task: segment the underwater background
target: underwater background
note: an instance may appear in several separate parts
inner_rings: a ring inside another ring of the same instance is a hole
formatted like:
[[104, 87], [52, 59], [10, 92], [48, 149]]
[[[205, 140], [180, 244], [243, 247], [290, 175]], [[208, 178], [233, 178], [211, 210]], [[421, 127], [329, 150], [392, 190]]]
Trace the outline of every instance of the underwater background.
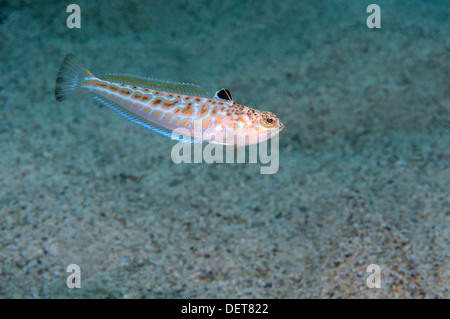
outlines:
[[[448, 1], [401, 0], [397, 1], [260, 1], [83, 1], [0, 1], [0, 298], [449, 298], [450, 136], [450, 15]], [[212, 94], [223, 86], [232, 91], [235, 102], [275, 113], [286, 127], [280, 134], [280, 170], [274, 175], [260, 175], [260, 164], [173, 164], [170, 155], [174, 141], [129, 122], [87, 97], [58, 103], [54, 95], [56, 75], [66, 53], [72, 53], [95, 74], [115, 72], [144, 75], [165, 80], [196, 83]], [[368, 29], [366, 7], [373, 2], [381, 7], [381, 29]], [[69, 29], [66, 24], [68, 4], [75, 3], [81, 7], [81, 29]], [[68, 289], [66, 284], [68, 264], [81, 266], [81, 289]], [[367, 269], [372, 263], [381, 266], [381, 288], [367, 288]]]

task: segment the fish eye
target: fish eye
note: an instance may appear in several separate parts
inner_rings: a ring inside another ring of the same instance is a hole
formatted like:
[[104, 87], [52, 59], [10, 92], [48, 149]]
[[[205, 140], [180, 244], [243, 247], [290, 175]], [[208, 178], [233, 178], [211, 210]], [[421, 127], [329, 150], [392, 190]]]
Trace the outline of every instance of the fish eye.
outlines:
[[276, 122], [276, 120], [274, 118], [270, 117], [266, 118], [264, 118], [261, 123], [264, 127], [269, 128], [275, 126]]

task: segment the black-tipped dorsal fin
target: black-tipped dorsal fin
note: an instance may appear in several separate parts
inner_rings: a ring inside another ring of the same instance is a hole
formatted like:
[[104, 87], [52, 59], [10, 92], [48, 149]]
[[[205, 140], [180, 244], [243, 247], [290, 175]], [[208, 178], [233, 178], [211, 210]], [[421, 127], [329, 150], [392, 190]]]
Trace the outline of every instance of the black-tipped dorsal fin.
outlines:
[[228, 89], [222, 88], [222, 89], [216, 92], [214, 98], [220, 100], [229, 102], [233, 104], [234, 102], [231, 95], [230, 91]]

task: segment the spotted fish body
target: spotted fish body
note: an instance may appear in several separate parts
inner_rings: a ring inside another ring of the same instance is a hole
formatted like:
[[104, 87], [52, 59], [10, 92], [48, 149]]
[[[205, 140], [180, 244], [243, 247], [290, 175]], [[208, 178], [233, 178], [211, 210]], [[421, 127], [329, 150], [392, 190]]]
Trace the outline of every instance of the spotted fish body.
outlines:
[[[228, 90], [224, 89], [218, 92], [214, 98], [209, 98], [205, 92], [195, 85], [189, 84], [160, 81], [143, 77], [123, 74], [107, 74], [97, 78], [86, 69], [82, 65], [73, 55], [68, 54], [65, 59], [57, 77], [55, 96], [58, 101], [86, 94], [91, 94], [97, 100], [131, 121], [159, 133], [170, 137], [173, 130], [182, 128], [188, 131], [191, 137], [190, 141], [210, 142], [228, 145], [247, 145], [259, 143], [276, 135], [284, 128], [281, 122], [273, 113], [256, 110], [233, 102]], [[239, 139], [240, 134], [245, 139]]]

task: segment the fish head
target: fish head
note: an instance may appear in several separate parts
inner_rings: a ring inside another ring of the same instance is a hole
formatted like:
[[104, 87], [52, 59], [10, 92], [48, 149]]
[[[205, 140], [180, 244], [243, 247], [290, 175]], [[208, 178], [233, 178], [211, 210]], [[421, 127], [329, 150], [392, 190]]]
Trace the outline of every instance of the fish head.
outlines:
[[234, 126], [236, 136], [243, 136], [246, 138], [235, 141], [235, 145], [251, 145], [260, 143], [270, 139], [275, 136], [284, 129], [284, 126], [279, 118], [274, 113], [266, 111], [261, 111], [245, 107], [244, 114], [239, 117], [238, 125]]
[[252, 135], [248, 132], [249, 138], [249, 144], [260, 143], [269, 139], [270, 139], [279, 133], [285, 128], [281, 121], [274, 113], [266, 111], [257, 111], [255, 119], [251, 122], [253, 123], [251, 127], [256, 133]]

